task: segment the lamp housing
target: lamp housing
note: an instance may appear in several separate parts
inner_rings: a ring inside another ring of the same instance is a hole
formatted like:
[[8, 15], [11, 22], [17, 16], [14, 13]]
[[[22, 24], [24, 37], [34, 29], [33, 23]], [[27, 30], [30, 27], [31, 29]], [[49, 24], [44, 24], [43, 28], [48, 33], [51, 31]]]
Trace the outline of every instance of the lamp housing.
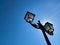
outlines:
[[44, 28], [48, 31], [50, 35], [53, 35], [54, 27], [53, 29], [53, 24], [52, 24], [48, 22], [46, 22], [44, 26]]
[[35, 16], [36, 15], [32, 13], [27, 11], [27, 12], [24, 18], [26, 22], [31, 23], [33, 22]]

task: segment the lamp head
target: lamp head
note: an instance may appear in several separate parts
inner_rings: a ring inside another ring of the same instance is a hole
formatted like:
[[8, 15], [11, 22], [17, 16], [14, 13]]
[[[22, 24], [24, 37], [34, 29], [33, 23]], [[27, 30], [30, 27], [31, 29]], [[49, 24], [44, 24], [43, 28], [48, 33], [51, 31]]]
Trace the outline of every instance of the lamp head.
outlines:
[[46, 22], [44, 26], [44, 27], [48, 32], [50, 35], [53, 35], [54, 27], [53, 29], [53, 24], [52, 24], [48, 22]]
[[27, 12], [24, 18], [26, 22], [31, 23], [32, 23], [33, 19], [34, 21], [35, 14], [31, 13], [32, 12]]

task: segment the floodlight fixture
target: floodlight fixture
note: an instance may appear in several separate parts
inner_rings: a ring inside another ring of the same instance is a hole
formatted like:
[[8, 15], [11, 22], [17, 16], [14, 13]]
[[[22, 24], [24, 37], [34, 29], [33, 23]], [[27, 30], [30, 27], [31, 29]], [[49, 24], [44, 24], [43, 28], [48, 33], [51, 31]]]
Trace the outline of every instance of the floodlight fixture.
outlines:
[[32, 13], [27, 11], [27, 12], [24, 18], [26, 21], [26, 22], [31, 23], [33, 22], [35, 16], [36, 15]]
[[53, 29], [53, 24], [52, 24], [48, 22], [46, 22], [44, 26], [44, 27], [48, 32], [48, 34], [53, 35], [54, 27]]

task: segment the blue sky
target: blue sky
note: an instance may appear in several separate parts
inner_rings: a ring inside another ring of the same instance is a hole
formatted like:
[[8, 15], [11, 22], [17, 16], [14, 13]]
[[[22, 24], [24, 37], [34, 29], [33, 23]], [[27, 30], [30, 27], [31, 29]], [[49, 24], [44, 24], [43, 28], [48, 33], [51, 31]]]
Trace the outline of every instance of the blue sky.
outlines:
[[60, 45], [60, 34], [59, 36], [60, 32], [59, 33], [60, 29], [60, 20], [59, 22], [60, 18], [60, 0], [32, 0], [34, 1], [30, 0], [0, 0], [0, 45], [47, 45], [44, 38], [42, 33], [41, 30], [37, 29], [36, 29], [33, 27], [28, 23], [24, 20], [24, 17], [27, 11], [29, 11], [35, 14], [36, 15], [34, 20], [33, 23], [37, 23], [37, 22], [39, 19], [44, 26], [44, 23], [48, 21], [49, 22], [51, 22], [54, 26], [54, 34], [55, 35], [51, 36], [47, 34], [48, 37], [52, 45]]

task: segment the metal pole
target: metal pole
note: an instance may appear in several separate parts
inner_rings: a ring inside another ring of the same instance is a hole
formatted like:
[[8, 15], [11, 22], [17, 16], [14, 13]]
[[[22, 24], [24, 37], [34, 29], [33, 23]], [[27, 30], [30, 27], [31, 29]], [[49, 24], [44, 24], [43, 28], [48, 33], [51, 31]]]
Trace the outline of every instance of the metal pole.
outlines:
[[47, 43], [47, 45], [51, 45], [51, 44], [45, 32], [45, 31], [42, 30], [42, 32]]

